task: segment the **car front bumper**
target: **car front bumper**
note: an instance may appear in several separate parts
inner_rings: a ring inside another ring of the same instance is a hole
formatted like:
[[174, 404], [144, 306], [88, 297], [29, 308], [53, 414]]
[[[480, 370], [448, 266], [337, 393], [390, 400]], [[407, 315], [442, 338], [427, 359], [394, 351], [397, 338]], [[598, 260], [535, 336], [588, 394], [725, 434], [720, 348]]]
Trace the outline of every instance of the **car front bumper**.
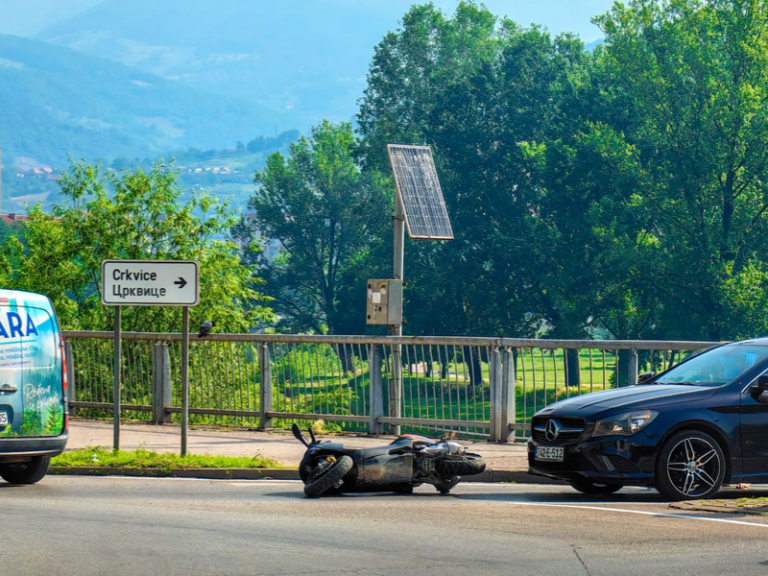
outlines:
[[[567, 481], [591, 481], [601, 483], [612, 483], [624, 485], [651, 485], [654, 477], [656, 448], [655, 441], [651, 444], [642, 432], [631, 437], [608, 437], [595, 440], [578, 441], [569, 445], [562, 445], [539, 442], [531, 438], [528, 443], [529, 474]], [[564, 458], [562, 462], [541, 461], [535, 459], [535, 450], [537, 446], [555, 446], [564, 448]]]

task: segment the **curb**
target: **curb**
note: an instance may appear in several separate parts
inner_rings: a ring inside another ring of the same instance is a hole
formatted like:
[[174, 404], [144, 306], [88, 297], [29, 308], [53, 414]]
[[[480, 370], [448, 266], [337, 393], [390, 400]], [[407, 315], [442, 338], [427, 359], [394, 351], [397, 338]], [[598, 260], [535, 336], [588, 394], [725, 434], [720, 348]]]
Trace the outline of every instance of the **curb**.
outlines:
[[[48, 473], [59, 475], [116, 476], [159, 477], [195, 478], [206, 479], [236, 479], [248, 480], [279, 479], [300, 480], [298, 469], [286, 468], [260, 469], [238, 468], [231, 469], [217, 468], [168, 469], [154, 468], [79, 467], [51, 466]], [[481, 474], [463, 478], [468, 482], [498, 483], [541, 484], [561, 484], [565, 483], [542, 477], [534, 476], [522, 471], [502, 470], [488, 470]]]
[[168, 477], [214, 479], [250, 479], [254, 480], [265, 479], [299, 479], [298, 470], [287, 468], [261, 469], [251, 468], [237, 468], [233, 469], [221, 468], [173, 468], [169, 469], [155, 468], [128, 468], [106, 467], [76, 467], [50, 466], [49, 473], [57, 475], [108, 476]]
[[687, 511], [697, 511], [717, 513], [744, 514], [758, 516], [766, 516], [767, 512], [765, 510], [761, 511], [756, 509], [751, 509], [744, 507], [717, 505], [691, 501], [683, 501], [679, 502], [673, 502], [668, 505], [671, 508]]

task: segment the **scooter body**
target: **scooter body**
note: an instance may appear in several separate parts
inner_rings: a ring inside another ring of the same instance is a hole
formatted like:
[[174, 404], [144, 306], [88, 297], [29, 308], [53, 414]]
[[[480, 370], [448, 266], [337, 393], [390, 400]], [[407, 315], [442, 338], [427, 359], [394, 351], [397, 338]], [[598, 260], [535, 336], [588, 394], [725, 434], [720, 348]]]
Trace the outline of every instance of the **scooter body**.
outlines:
[[[298, 427], [293, 425], [293, 434], [308, 447], [299, 468], [301, 478], [306, 483], [305, 492], [320, 478], [328, 474], [333, 478], [339, 475], [343, 469], [344, 474], [323, 492], [378, 492], [385, 491], [410, 492], [414, 487], [424, 483], [433, 484], [442, 493], [448, 492], [461, 479], [455, 471], [465, 474], [481, 473], [486, 467], [480, 456], [467, 453], [465, 448], [456, 442], [445, 440], [436, 440], [417, 435], [402, 435], [388, 445], [362, 449], [349, 449], [339, 442], [318, 442], [310, 428], [310, 440], [303, 435]], [[315, 490], [308, 490], [314, 495]]]

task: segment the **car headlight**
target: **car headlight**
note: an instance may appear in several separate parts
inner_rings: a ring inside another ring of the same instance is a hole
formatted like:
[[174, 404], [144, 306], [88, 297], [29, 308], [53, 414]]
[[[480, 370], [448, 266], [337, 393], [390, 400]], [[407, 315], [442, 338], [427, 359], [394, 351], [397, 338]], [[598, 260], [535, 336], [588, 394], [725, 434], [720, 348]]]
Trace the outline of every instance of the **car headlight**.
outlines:
[[646, 410], [623, 414], [596, 422], [594, 429], [592, 433], [592, 437], [596, 437], [616, 435], [630, 436], [638, 432], [644, 428], [654, 420], [658, 416], [658, 412]]

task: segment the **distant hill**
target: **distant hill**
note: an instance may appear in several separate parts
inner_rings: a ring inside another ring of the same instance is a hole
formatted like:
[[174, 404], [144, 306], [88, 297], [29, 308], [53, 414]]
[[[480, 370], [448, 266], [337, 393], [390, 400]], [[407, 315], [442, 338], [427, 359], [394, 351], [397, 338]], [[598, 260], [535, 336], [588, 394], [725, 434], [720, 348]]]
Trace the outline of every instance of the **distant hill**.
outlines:
[[239, 140], [246, 142], [258, 135], [274, 133], [276, 125], [285, 123], [279, 114], [252, 103], [244, 103], [231, 97], [205, 93], [124, 65], [97, 58], [63, 47], [14, 36], [0, 35], [0, 142], [5, 163], [13, 163], [13, 157], [30, 157], [40, 162], [62, 166], [68, 154], [86, 159], [154, 155], [159, 151], [193, 146], [226, 147]]
[[325, 118], [333, 120], [350, 120], [356, 111], [356, 102], [365, 87], [367, 70], [377, 44], [388, 31], [397, 28], [399, 20], [413, 2], [409, 0], [195, 0], [106, 0], [100, 4], [39, 34], [37, 38], [136, 67], [142, 70], [195, 87], [251, 100], [274, 111], [284, 112], [286, 120], [278, 129], [299, 128], [303, 130]]
[[[303, 131], [323, 120], [352, 120], [366, 84], [366, 77], [375, 47], [386, 33], [398, 28], [400, 20], [413, 4], [425, 4], [427, 0], [104, 0], [99, 4], [43, 30], [36, 38], [121, 63], [196, 88], [253, 102], [280, 114], [272, 128], [282, 130], [297, 128]], [[595, 28], [588, 23], [589, 17], [607, 8], [613, 0], [548, 0], [539, 4], [518, 0], [485, 0], [485, 4], [497, 15], [506, 15], [524, 25], [545, 20], [552, 22], [557, 30]], [[432, 0], [446, 14], [453, 14], [459, 0]]]

